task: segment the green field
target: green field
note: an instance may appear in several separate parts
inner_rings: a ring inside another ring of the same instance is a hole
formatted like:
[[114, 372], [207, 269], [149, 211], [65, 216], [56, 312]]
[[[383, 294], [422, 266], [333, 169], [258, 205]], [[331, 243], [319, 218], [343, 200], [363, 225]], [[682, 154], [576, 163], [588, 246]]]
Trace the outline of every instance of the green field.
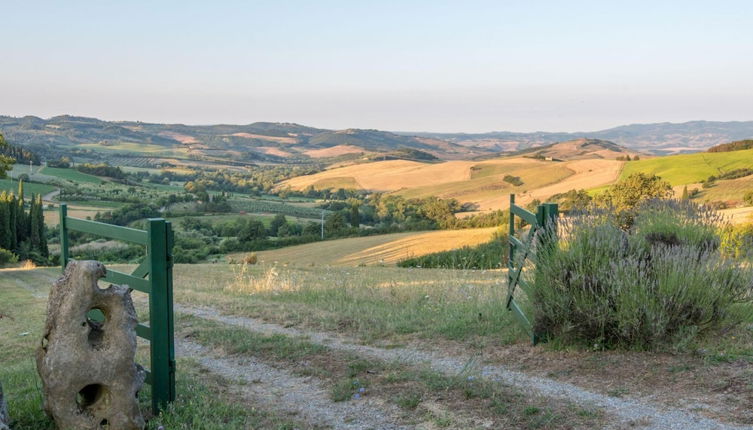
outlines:
[[307, 207], [307, 206], [278, 202], [263, 200], [236, 200], [230, 202], [231, 206], [234, 210], [243, 211], [250, 213], [273, 214], [281, 214], [294, 217], [302, 218], [319, 219], [323, 210], [317, 208]]
[[631, 174], [640, 172], [644, 173], [655, 174], [668, 181], [673, 185], [678, 185], [696, 183], [713, 175], [717, 176], [722, 173], [741, 168], [753, 168], [753, 149], [749, 150], [717, 153], [695, 153], [653, 158], [626, 163], [620, 178], [625, 178]]
[[[197, 218], [204, 222], [207, 222], [214, 226], [229, 222], [233, 222], [239, 219], [254, 219], [262, 222], [267, 227], [269, 227], [275, 215], [263, 214], [247, 214], [243, 215], [239, 214], [217, 214], [219, 215], [183, 216], [179, 216], [166, 218], [167, 220], [172, 222], [174, 227], [178, 230], [183, 230], [180, 225], [180, 221], [187, 218]], [[298, 223], [303, 224], [312, 220], [311, 219], [286, 216], [287, 221], [290, 223]]]
[[55, 177], [77, 183], [83, 183], [100, 184], [106, 182], [95, 176], [87, 174], [71, 168], [63, 168], [43, 167], [39, 173], [49, 176]]
[[[31, 193], [40, 194], [44, 195], [48, 193], [57, 189], [57, 187], [51, 185], [35, 183], [24, 183], [24, 192], [27, 199]], [[18, 191], [18, 181], [14, 180], [6, 179], [0, 179], [0, 191], [11, 191], [15, 193]]]

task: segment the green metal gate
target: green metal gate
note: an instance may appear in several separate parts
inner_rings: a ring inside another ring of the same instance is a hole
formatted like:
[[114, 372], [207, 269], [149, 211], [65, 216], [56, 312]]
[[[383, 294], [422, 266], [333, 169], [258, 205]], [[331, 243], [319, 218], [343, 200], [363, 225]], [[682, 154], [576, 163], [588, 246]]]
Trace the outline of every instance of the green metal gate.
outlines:
[[67, 204], [60, 204], [60, 240], [61, 246], [60, 261], [64, 271], [69, 259], [69, 231], [77, 231], [146, 246], [146, 256], [142, 263], [130, 274], [108, 269], [104, 281], [116, 284], [126, 285], [133, 289], [149, 295], [149, 325], [138, 324], [136, 330], [138, 336], [150, 341], [150, 367], [147, 371], [147, 383], [151, 385], [152, 399], [152, 408], [155, 414], [175, 399], [175, 372], [172, 273], [172, 251], [174, 239], [171, 223], [161, 218], [149, 219], [146, 231], [75, 218], [67, 217]]
[[[548, 203], [539, 205], [535, 214], [515, 204], [515, 194], [510, 194], [510, 201], [509, 242], [508, 267], [508, 287], [507, 308], [514, 313], [519, 322], [531, 338], [533, 344], [537, 344], [540, 340], [540, 336], [535, 332], [531, 320], [523, 311], [515, 299], [515, 291], [517, 286], [527, 297], [531, 298], [531, 287], [521, 276], [527, 259], [532, 258], [535, 264], [535, 249], [541, 249], [556, 241], [555, 231], [552, 227], [558, 217], [558, 204]], [[515, 220], [516, 216], [521, 219], [530, 226], [526, 237], [520, 239], [515, 236]]]

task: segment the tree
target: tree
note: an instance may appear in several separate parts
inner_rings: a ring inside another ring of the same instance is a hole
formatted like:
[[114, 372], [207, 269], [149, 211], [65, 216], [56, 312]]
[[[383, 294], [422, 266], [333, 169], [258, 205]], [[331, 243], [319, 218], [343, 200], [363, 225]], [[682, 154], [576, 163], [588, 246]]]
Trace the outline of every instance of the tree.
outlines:
[[573, 211], [585, 210], [592, 202], [592, 198], [584, 189], [578, 190], [573, 189], [563, 193], [554, 195], [550, 197], [549, 201], [558, 202], [560, 211], [566, 213]]
[[685, 185], [682, 192], [681, 199], [682, 200], [689, 200], [689, 194], [688, 190], [687, 185]]
[[[11, 170], [12, 166], [15, 161], [14, 159], [4, 155], [0, 154], [0, 179], [7, 178], [7, 172]], [[0, 148], [7, 148], [8, 145], [5, 140], [2, 134], [0, 134]]]
[[269, 231], [270, 236], [278, 236], [279, 229], [283, 226], [288, 224], [285, 215], [281, 214], [277, 214], [273, 219], [270, 224]]
[[251, 219], [241, 228], [238, 234], [238, 239], [242, 242], [252, 241], [256, 239], [261, 239], [265, 238], [266, 234], [266, 230], [262, 222], [257, 220]]
[[360, 220], [359, 207], [356, 203], [351, 206], [350, 219], [350, 223], [352, 227], [358, 228], [360, 225]]
[[671, 198], [673, 194], [671, 185], [655, 174], [635, 173], [621, 180], [606, 191], [597, 197], [597, 201], [603, 206], [607, 206], [612, 208], [618, 212], [634, 209], [638, 204], [646, 200]]
[[325, 232], [330, 235], [339, 231], [345, 229], [346, 225], [345, 219], [341, 212], [334, 212], [327, 217], [325, 223]]

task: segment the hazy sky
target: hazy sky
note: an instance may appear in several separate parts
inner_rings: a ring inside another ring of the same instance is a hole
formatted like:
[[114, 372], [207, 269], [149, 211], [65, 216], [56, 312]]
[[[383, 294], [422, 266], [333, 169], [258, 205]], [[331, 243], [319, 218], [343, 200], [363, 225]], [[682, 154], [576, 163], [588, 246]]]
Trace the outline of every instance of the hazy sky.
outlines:
[[451, 1], [199, 1], [0, 1], [0, 114], [50, 116], [67, 113], [108, 119], [199, 124], [281, 121], [333, 128], [357, 127], [412, 131], [594, 130], [628, 123], [695, 120], [753, 120], [753, 1]]

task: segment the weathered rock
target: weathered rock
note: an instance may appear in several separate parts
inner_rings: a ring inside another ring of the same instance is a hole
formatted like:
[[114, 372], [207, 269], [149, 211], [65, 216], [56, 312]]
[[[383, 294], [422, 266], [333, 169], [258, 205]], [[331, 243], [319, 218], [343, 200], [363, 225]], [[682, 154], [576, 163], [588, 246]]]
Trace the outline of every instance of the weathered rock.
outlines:
[[[44, 408], [60, 429], [85, 430], [107, 428], [111, 430], [142, 430], [145, 424], [138, 406], [137, 395], [145, 379], [144, 369], [135, 363], [137, 318], [128, 287], [116, 285], [101, 290], [96, 282], [106, 274], [105, 266], [95, 261], [71, 261], [60, 279], [55, 282], [49, 296], [44, 337], [37, 351], [37, 368], [43, 382]], [[104, 321], [100, 323], [87, 317], [87, 312], [98, 308], [104, 315]]]
[[7, 406], [3, 392], [2, 385], [0, 383], [0, 430], [9, 430], [9, 418], [7, 410]]

